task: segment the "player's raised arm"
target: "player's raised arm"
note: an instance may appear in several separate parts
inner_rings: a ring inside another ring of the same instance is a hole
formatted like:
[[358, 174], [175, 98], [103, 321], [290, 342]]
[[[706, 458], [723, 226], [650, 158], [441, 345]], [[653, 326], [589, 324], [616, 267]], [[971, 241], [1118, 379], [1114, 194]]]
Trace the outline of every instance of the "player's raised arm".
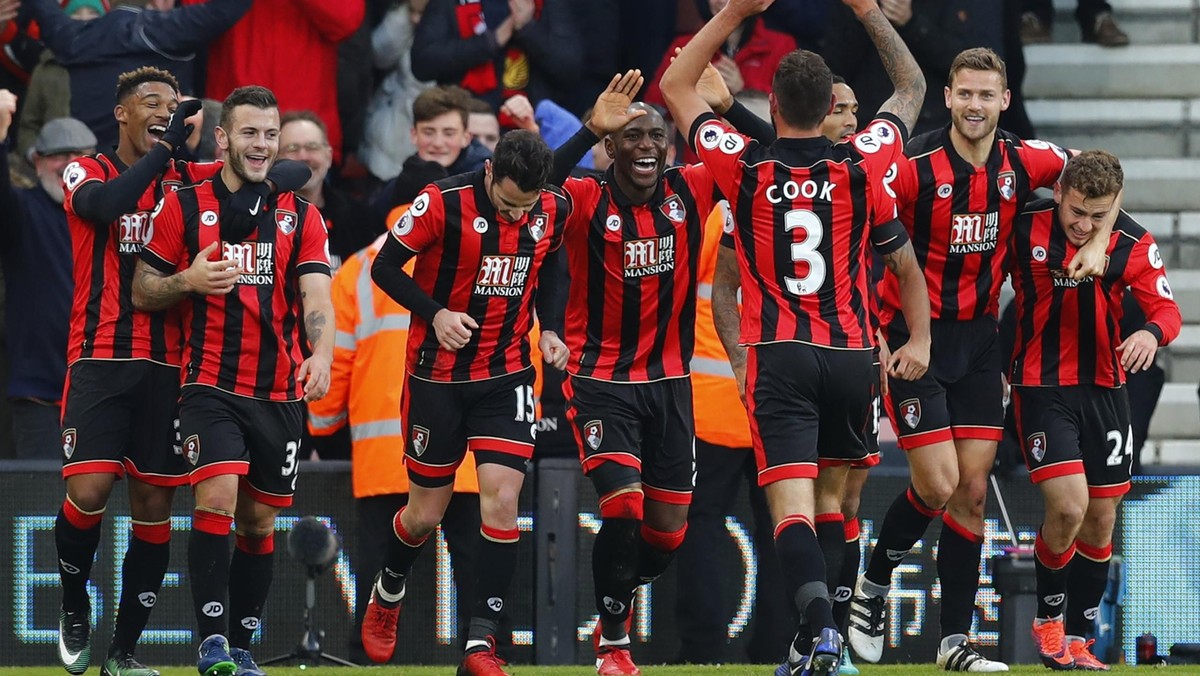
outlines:
[[880, 8], [876, 0], [842, 0], [845, 4], [853, 10], [878, 50], [880, 58], [895, 89], [894, 93], [879, 109], [879, 113], [891, 113], [904, 122], [908, 131], [912, 131], [924, 101], [926, 84], [922, 71], [910, 51]]
[[745, 19], [760, 13], [772, 4], [772, 0], [732, 0], [709, 21], [683, 49], [663, 74], [660, 86], [663, 96], [679, 130], [688, 137], [696, 118], [713, 110], [697, 91], [696, 86], [706, 66], [716, 51]]

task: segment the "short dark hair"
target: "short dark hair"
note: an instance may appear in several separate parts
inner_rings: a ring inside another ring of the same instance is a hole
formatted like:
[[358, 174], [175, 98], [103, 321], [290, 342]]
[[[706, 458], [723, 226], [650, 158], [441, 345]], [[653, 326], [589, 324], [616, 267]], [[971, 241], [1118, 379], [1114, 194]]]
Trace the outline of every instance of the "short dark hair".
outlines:
[[553, 154], [549, 147], [540, 136], [527, 130], [514, 130], [504, 134], [496, 145], [491, 161], [493, 181], [498, 182], [505, 178], [511, 179], [522, 192], [530, 192], [540, 189], [548, 182], [553, 168]]
[[469, 125], [468, 100], [473, 97], [464, 89], [454, 85], [443, 85], [429, 88], [420, 93], [413, 101], [413, 120], [414, 126], [418, 123], [430, 121], [448, 112], [458, 112], [461, 116], [464, 129]]
[[469, 114], [481, 114], [496, 115], [496, 111], [488, 102], [473, 96], [468, 96], [464, 101], [464, 106]]
[[832, 74], [832, 84], [836, 85], [837, 84], [847, 84], [845, 78], [837, 74]]
[[268, 88], [256, 85], [238, 87], [232, 91], [222, 103], [220, 121], [221, 128], [227, 130], [231, 122], [233, 110], [238, 106], [247, 105], [262, 109], [278, 108], [278, 103], [272, 91]]
[[1073, 189], [1081, 194], [1087, 199], [1092, 199], [1116, 195], [1122, 189], [1124, 174], [1118, 158], [1109, 152], [1101, 150], [1089, 150], [1072, 157], [1067, 163], [1060, 178], [1060, 185], [1063, 192]]
[[811, 129], [821, 124], [829, 110], [832, 94], [833, 75], [823, 58], [817, 54], [803, 49], [798, 49], [785, 55], [779, 64], [772, 81], [772, 91], [775, 97], [779, 114], [788, 125], [800, 129]]
[[151, 66], [144, 66], [122, 74], [118, 76], [116, 92], [116, 102], [121, 103], [141, 85], [148, 82], [159, 82], [165, 84], [178, 94], [180, 90], [178, 80], [168, 71]]
[[296, 110], [282, 114], [280, 120], [280, 129], [293, 122], [303, 121], [310, 122], [318, 128], [325, 139], [328, 143], [328, 132], [327, 127], [323, 120], [314, 112], [310, 110]]
[[948, 77], [947, 85], [952, 87], [955, 77], [960, 70], [990, 71], [998, 73], [1001, 78], [1002, 87], [1007, 88], [1007, 74], [1005, 62], [998, 54], [989, 48], [979, 47], [964, 50], [957, 55], [952, 63]]

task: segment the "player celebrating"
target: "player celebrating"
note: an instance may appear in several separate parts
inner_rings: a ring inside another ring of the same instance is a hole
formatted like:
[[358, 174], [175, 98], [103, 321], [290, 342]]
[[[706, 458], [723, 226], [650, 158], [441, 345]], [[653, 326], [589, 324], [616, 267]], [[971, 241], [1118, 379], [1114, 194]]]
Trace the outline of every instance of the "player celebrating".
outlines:
[[[1007, 671], [1007, 665], [981, 656], [969, 641], [979, 576], [987, 482], [1003, 427], [1002, 388], [997, 330], [997, 307], [1012, 222], [1036, 188], [1050, 186], [1061, 172], [1068, 155], [1056, 147], [1040, 141], [1023, 141], [996, 127], [1009, 99], [1004, 62], [988, 48], [960, 52], [952, 64], [945, 95], [952, 121], [949, 127], [913, 138], [906, 146], [907, 156], [891, 186], [930, 291], [934, 353], [929, 372], [917, 382], [891, 382], [885, 404], [911, 468], [912, 486], [894, 500], [882, 524], [879, 540], [853, 596], [849, 634], [851, 644], [865, 662], [879, 661], [883, 648], [885, 602], [892, 573], [935, 517], [943, 518], [937, 561], [942, 588], [941, 637], [936, 663], [948, 671], [983, 672]], [[882, 330], [890, 346], [902, 345], [908, 337], [894, 277], [885, 274], [881, 313]], [[1103, 249], [1092, 244], [1073, 266], [1101, 270]]]
[[[267, 88], [254, 86], [235, 89], [223, 103], [215, 138], [227, 161], [213, 180], [166, 195], [151, 218], [153, 234], [142, 252], [134, 280], [133, 299], [140, 309], [161, 310], [183, 300], [187, 368], [180, 398], [180, 431], [196, 500], [188, 553], [188, 570], [198, 627], [203, 639], [197, 669], [206, 676], [261, 675], [248, 649], [254, 630], [258, 627], [272, 578], [275, 518], [280, 509], [290, 505], [296, 484], [305, 399], [320, 399], [328, 388], [334, 338], [326, 230], [318, 210], [291, 192], [269, 195], [251, 222], [233, 220], [226, 204], [233, 194], [263, 186], [278, 153], [279, 113], [275, 97]], [[231, 560], [227, 540], [236, 515], [236, 547]], [[311, 355], [305, 359], [304, 339], [308, 339]]]
[[75, 285], [67, 356], [69, 367], [62, 426], [63, 471], [67, 494], [54, 526], [62, 589], [58, 657], [68, 672], [82, 675], [90, 663], [90, 603], [86, 587], [101, 533], [101, 522], [115, 480], [127, 476], [133, 530], [122, 568], [122, 589], [111, 646], [101, 672], [108, 676], [153, 676], [159, 672], [142, 666], [134, 657], [135, 646], [146, 624], [168, 566], [171, 504], [176, 486], [187, 482], [187, 469], [179, 453], [175, 425], [180, 359], [180, 321], [176, 312], [139, 312], [134, 307], [129, 292], [136, 259], [150, 233], [150, 212], [165, 192], [210, 177], [220, 166], [192, 164], [172, 159], [172, 154], [192, 133], [184, 118], [200, 110], [200, 101], [179, 102], [178, 83], [170, 73], [149, 66], [119, 76], [114, 114], [120, 127], [117, 150], [75, 160], [64, 169], [67, 217], [73, 245]]
[[[542, 264], [561, 245], [564, 224], [570, 213], [570, 200], [554, 190], [544, 189], [554, 163], [548, 146], [532, 132], [516, 131], [505, 134], [483, 170], [448, 178], [428, 186], [393, 227], [372, 268], [373, 279], [391, 298], [414, 313], [408, 341], [407, 376], [402, 401], [410, 491], [409, 504], [395, 513], [393, 538], [369, 600], [362, 631], [363, 648], [373, 661], [386, 662], [394, 652], [398, 619], [410, 568], [443, 516], [453, 491], [454, 472], [469, 450], [474, 452], [479, 480], [482, 518], [474, 603], [460, 676], [495, 676], [503, 674], [494, 639], [517, 560], [517, 501], [534, 444], [536, 429], [529, 342], [535, 296], [543, 326], [539, 346], [547, 362], [562, 370], [568, 351], [554, 330], [553, 267]], [[404, 263], [416, 256], [413, 277], [403, 271]]]
[[[923, 278], [887, 193], [885, 179], [899, 155], [905, 133], [915, 120], [925, 88], [918, 65], [873, 0], [848, 0], [882, 54], [897, 89], [868, 130], [837, 146], [821, 135], [821, 125], [832, 105], [832, 74], [819, 56], [799, 49], [783, 59], [772, 83], [772, 117], [781, 138], [768, 148], [752, 141], [716, 119], [694, 87], [710, 57], [741, 22], [771, 4], [765, 0], [733, 0], [684, 49], [662, 78], [662, 90], [677, 124], [690, 130], [688, 137], [731, 204], [745, 305], [740, 342], [748, 346], [743, 371], [761, 484], [765, 486], [790, 599], [811, 631], [798, 639], [780, 673], [836, 673], [843, 645], [832, 617], [822, 558], [811, 556], [815, 547], [813, 482], [819, 452], [844, 462], [862, 459], [867, 453], [863, 437], [868, 426], [873, 339], [867, 314], [867, 246], [870, 239], [903, 283], [905, 315], [913, 329], [912, 340], [894, 352], [887, 368], [894, 377], [918, 378], [928, 362], [928, 297]], [[810, 637], [811, 653], [802, 654]]]
[[[1128, 215], [1120, 212], [1109, 236], [1105, 230], [1124, 180], [1118, 159], [1105, 151], [1087, 151], [1069, 160], [1052, 199], [1032, 202], [1016, 221], [1012, 272], [1017, 324], [1011, 379], [1016, 432], [1034, 483], [1038, 485], [1045, 499], [1045, 519], [1035, 541], [1038, 610], [1032, 631], [1042, 662], [1053, 670], [1109, 670], [1092, 654], [1087, 640], [1106, 585], [1117, 505], [1129, 489], [1132, 448], [1129, 407], [1124, 373], [1145, 370], [1153, 363], [1157, 350], [1178, 336], [1182, 322], [1155, 239]], [[1067, 264], [1080, 247], [1102, 236], [1108, 263], [1102, 275], [1075, 280], [1068, 274]], [[1128, 286], [1148, 319], [1145, 325], [1121, 343], [1119, 336], [1123, 294]]]
[[690, 363], [695, 346], [697, 266], [704, 224], [717, 199], [711, 173], [702, 165], [666, 168], [669, 134], [663, 117], [649, 105], [629, 103], [643, 81], [638, 70], [616, 76], [597, 100], [587, 125], [555, 154], [559, 179], [600, 139], [613, 163], [602, 178], [569, 179], [562, 185], [574, 205], [564, 239], [571, 277], [564, 337], [572, 356], [564, 389], [584, 471], [596, 485], [602, 522], [592, 553], [595, 600], [600, 619], [596, 639], [596, 669], [601, 676], [637, 675], [626, 627], [636, 586], [654, 580], [665, 570], [684, 539], [693, 484], [694, 436]]

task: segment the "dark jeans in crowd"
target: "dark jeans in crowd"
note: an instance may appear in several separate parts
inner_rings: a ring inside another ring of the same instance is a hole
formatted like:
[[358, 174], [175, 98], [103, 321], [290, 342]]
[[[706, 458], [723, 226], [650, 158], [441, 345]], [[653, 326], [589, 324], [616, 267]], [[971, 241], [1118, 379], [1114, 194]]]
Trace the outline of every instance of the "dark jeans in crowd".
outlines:
[[[380, 571], [388, 544], [394, 536], [393, 519], [396, 512], [408, 502], [408, 494], [392, 494], [355, 499], [358, 528], [354, 538], [354, 561], [357, 599], [354, 628], [349, 639], [349, 659], [360, 664], [371, 664], [363, 649], [361, 641], [361, 628], [366, 606], [376, 574]], [[465, 636], [466, 625], [472, 610], [474, 578], [480, 528], [480, 499], [477, 493], [456, 493], [451, 499], [441, 525], [447, 542], [457, 591], [460, 636]], [[433, 557], [433, 551], [424, 551], [422, 557]], [[426, 550], [433, 550], [433, 542], [426, 544]]]
[[10, 399], [12, 415], [12, 431], [15, 449], [15, 459], [61, 459], [61, 442], [60, 407], [55, 404], [48, 404], [28, 399]]
[[[1112, 12], [1112, 6], [1105, 0], [1078, 0], [1075, 15], [1076, 20], [1081, 27], [1093, 25], [1098, 14], [1105, 12]], [[1051, 25], [1053, 21], [1054, 9], [1052, 0], [1022, 0], [1022, 8], [1024, 12], [1033, 12], [1044, 24]]]
[[[688, 519], [688, 531], [677, 556], [678, 593], [676, 609], [676, 621], [682, 644], [678, 661], [692, 663], [716, 663], [748, 661], [759, 664], [779, 663], [785, 656], [796, 627], [786, 595], [778, 593], [784, 586], [781, 569], [774, 548], [773, 526], [763, 490], [758, 485], [753, 450], [716, 446], [697, 439], [695, 443], [697, 477]], [[725, 524], [725, 516], [730, 514], [742, 483], [747, 485], [754, 519], [752, 538], [758, 560], [758, 573], [755, 605], [745, 657], [729, 655], [727, 630], [736, 606], [736, 599], [714, 591], [729, 587], [724, 582], [732, 575], [741, 575], [741, 570], [724, 570], [718, 552], [727, 551], [732, 546]]]

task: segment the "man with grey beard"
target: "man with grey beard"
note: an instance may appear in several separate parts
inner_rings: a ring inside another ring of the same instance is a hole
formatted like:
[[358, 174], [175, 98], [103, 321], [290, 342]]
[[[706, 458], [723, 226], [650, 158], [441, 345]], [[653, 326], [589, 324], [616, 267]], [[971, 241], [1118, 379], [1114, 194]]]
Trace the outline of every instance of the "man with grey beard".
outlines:
[[[96, 137], [83, 123], [70, 117], [48, 121], [41, 129], [31, 153], [39, 184], [29, 188], [14, 188], [10, 181], [7, 147], [0, 154], [0, 258], [3, 264], [6, 295], [7, 357], [11, 370], [6, 390], [13, 412], [13, 429], [16, 458], [58, 458], [60, 444], [60, 404], [66, 371], [66, 351], [70, 308], [73, 290], [71, 241], [65, 215], [62, 173], [67, 164], [80, 156], [94, 152]], [[18, 97], [7, 90], [0, 90], [0, 141], [7, 141]]]

